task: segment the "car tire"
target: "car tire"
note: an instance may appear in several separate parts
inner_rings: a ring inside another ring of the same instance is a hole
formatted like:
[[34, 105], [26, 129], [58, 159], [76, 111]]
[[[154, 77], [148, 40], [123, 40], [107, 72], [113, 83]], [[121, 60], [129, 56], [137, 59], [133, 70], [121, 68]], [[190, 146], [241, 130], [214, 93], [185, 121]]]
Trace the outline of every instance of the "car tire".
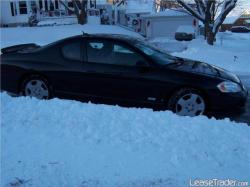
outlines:
[[46, 79], [39, 75], [32, 75], [24, 79], [21, 85], [21, 93], [23, 96], [27, 96], [34, 97], [38, 99], [48, 99], [52, 98], [52, 89], [49, 83]]
[[168, 108], [175, 113], [182, 116], [191, 116], [191, 117], [200, 115], [204, 114], [204, 113], [206, 109], [206, 105], [205, 100], [201, 92], [195, 89], [186, 88], [182, 88], [173, 94], [169, 100], [168, 104]]

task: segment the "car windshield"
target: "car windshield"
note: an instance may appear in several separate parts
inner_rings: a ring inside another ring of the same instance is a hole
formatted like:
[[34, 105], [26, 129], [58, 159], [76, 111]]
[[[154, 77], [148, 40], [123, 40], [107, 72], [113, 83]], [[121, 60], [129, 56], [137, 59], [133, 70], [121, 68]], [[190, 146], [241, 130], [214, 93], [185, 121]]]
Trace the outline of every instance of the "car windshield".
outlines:
[[142, 51], [147, 55], [153, 59], [157, 63], [161, 65], [166, 65], [172, 63], [176, 61], [176, 57], [170, 55], [166, 52], [158, 48], [151, 44], [146, 43], [146, 42], [141, 41], [137, 43], [136, 42], [135, 46]]

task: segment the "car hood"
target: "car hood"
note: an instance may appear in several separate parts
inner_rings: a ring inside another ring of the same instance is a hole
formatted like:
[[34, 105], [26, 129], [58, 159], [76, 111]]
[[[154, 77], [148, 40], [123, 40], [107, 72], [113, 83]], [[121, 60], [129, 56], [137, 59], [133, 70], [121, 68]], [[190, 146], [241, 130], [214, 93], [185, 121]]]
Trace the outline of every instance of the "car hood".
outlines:
[[169, 68], [178, 70], [192, 73], [201, 74], [218, 77], [229, 80], [235, 82], [239, 83], [240, 81], [238, 77], [234, 74], [226, 70], [210, 64], [204, 62], [196, 61], [188, 59], [180, 58], [177, 57], [175, 61], [176, 62], [171, 63], [167, 65]]

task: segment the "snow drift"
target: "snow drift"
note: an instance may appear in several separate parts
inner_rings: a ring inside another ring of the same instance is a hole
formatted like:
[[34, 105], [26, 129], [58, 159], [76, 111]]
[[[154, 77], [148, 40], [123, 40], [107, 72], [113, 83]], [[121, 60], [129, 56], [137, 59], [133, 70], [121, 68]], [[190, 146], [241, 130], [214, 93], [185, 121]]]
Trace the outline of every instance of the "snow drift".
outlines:
[[33, 98], [23, 97], [13, 98], [1, 92], [1, 133], [2, 139], [1, 164], [2, 174], [1, 186], [13, 186], [13, 184], [20, 184], [20, 186], [33, 186], [37, 187], [52, 186], [154, 186], [182, 187], [189, 185], [189, 179], [234, 179], [246, 181], [250, 178], [250, 128], [245, 124], [235, 123], [228, 120], [221, 120], [209, 119], [203, 116], [194, 118], [177, 116], [170, 112], [154, 112], [149, 109], [123, 108], [118, 106], [96, 105], [89, 103], [83, 103], [75, 101], [54, 99], [47, 101], [38, 100]]

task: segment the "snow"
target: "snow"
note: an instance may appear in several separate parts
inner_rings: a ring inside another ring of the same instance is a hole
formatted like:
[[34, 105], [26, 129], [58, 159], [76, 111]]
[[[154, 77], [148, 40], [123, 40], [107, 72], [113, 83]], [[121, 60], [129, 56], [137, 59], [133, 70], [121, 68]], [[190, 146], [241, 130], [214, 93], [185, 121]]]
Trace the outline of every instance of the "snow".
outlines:
[[151, 13], [153, 10], [153, 1], [151, 0], [127, 0], [126, 3], [127, 3], [126, 10], [126, 14], [143, 13]]
[[[206, 62], [220, 67], [239, 74], [243, 74], [250, 75], [250, 65], [249, 61], [250, 51], [250, 33], [238, 33], [226, 32], [224, 33], [218, 33], [216, 42], [214, 46], [209, 46], [202, 36], [189, 42], [178, 42], [183, 45], [187, 45], [187, 50], [180, 52], [171, 53], [177, 56]], [[162, 40], [162, 41], [164, 45], [164, 40]]]
[[240, 16], [227, 16], [223, 23], [224, 24], [234, 24], [237, 19], [239, 19]]
[[1, 48], [13, 45], [29, 43], [35, 43], [39, 45], [45, 45], [63, 38], [72, 36], [82, 34], [82, 30], [83, 31], [87, 33], [104, 33], [125, 34], [131, 36], [137, 37], [141, 37], [139, 34], [120, 27], [119, 26], [105, 25], [96, 25], [92, 24], [80, 25], [76, 24], [74, 25], [66, 25], [50, 27], [28, 27], [6, 28], [0, 28], [1, 38]]
[[38, 22], [37, 26], [51, 26], [66, 25], [76, 24], [77, 22], [77, 18], [75, 17], [67, 17], [63, 18], [59, 18], [55, 19], [52, 18]]
[[25, 97], [13, 98], [1, 92], [1, 151], [1, 178], [1, 186], [5, 187], [16, 186], [32, 186], [36, 187], [53, 186], [127, 186], [157, 186], [180, 187], [189, 185], [189, 180], [200, 179], [233, 179], [245, 181], [249, 180], [250, 161], [250, 128], [245, 124], [235, 123], [228, 120], [216, 120], [201, 116], [193, 118], [187, 117], [180, 117], [168, 111], [160, 112], [154, 112], [149, 109], [123, 108], [118, 106], [96, 105], [89, 103], [82, 103], [75, 101], [54, 99], [46, 101]]
[[88, 16], [88, 24], [99, 25], [101, 24], [100, 16]]
[[141, 16], [144, 17], [163, 17], [161, 16], [168, 17], [172, 17], [187, 16], [191, 16], [187, 13], [182, 11], [177, 10], [167, 9], [167, 10], [155, 13], [153, 13], [149, 15]]
[[187, 25], [182, 25], [180, 26], [179, 26], [176, 32], [182, 33], [193, 34], [195, 33], [195, 28], [193, 26]]
[[177, 40], [164, 37], [159, 37], [155, 38], [148, 41], [153, 44], [157, 47], [167, 52], [168, 53], [182, 52], [186, 50], [187, 50], [188, 46], [188, 42], [178, 42]]

